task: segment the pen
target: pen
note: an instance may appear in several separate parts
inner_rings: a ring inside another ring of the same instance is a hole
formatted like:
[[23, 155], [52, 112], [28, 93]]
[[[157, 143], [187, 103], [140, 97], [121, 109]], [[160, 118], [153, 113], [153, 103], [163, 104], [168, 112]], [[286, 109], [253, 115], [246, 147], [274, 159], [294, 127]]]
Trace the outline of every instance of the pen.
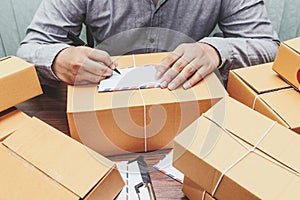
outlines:
[[[74, 45], [77, 46], [86, 46], [88, 45], [73, 33], [69, 31], [68, 30], [67, 37], [67, 38], [71, 40], [72, 42], [73, 40]], [[112, 70], [119, 74], [121, 74], [119, 70], [116, 68], [115, 68]]]

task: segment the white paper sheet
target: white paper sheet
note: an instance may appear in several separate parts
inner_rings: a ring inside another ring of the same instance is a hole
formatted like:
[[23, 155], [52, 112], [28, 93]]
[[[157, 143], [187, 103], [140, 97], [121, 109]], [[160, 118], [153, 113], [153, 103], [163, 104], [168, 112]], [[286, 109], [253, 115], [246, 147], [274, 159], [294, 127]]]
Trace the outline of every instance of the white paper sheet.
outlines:
[[173, 150], [171, 150], [168, 154], [163, 157], [157, 164], [153, 166], [156, 170], [158, 170], [175, 180], [183, 184], [184, 174], [180, 172], [180, 171], [173, 167], [172, 163], [173, 157]]
[[158, 87], [160, 86], [160, 80], [157, 80], [155, 77], [156, 70], [154, 66], [149, 65], [138, 67], [131, 67], [119, 70], [121, 74], [121, 75], [113, 71], [113, 75], [109, 78], [101, 81], [99, 85], [98, 86], [98, 91], [101, 92], [106, 92], [122, 90], [138, 89], [138, 88], [142, 89]]

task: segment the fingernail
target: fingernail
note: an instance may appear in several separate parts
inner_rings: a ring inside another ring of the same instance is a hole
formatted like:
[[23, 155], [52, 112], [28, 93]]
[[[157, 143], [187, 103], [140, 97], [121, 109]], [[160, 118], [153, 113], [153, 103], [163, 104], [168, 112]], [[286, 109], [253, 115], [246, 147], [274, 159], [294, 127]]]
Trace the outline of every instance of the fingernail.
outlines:
[[166, 88], [167, 87], [167, 83], [168, 82], [164, 81], [160, 84], [161, 88]]
[[192, 86], [187, 82], [183, 84], [183, 88], [186, 89], [188, 89]]
[[175, 85], [176, 84], [172, 83], [168, 85], [168, 88], [171, 90], [175, 89]]
[[111, 66], [111, 69], [115, 69], [116, 67], [115, 63], [114, 65], [113, 63]]

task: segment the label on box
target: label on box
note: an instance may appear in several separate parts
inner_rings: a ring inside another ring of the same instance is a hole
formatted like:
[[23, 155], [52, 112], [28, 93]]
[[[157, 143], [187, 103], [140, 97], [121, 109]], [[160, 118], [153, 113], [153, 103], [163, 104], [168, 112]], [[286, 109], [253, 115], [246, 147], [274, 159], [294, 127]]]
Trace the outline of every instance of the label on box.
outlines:
[[112, 76], [100, 82], [98, 86], [98, 92], [103, 92], [118, 91], [125, 90], [140, 89], [153, 88], [160, 87], [160, 80], [157, 80], [155, 76], [156, 70], [154, 66], [150, 65], [144, 65], [146, 66], [136, 67], [131, 67], [123, 69], [119, 69], [121, 74], [117, 74], [115, 71]]

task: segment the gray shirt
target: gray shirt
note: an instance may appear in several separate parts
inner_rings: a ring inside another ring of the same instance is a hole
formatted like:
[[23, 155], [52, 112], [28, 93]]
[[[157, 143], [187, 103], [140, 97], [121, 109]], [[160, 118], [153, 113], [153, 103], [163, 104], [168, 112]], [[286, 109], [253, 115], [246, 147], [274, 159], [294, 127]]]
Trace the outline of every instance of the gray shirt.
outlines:
[[[79, 36], [83, 24], [90, 26], [98, 48], [107, 51], [112, 55], [118, 55], [134, 53], [144, 53], [164, 51], [172, 51], [181, 43], [200, 41], [210, 44], [217, 49], [221, 57], [222, 65], [218, 68], [222, 76], [226, 80], [230, 69], [238, 68], [272, 61], [275, 57], [279, 44], [279, 40], [267, 16], [263, 0], [159, 0], [156, 6], [153, 0], [43, 0], [30, 25], [18, 51], [17, 55], [36, 65], [42, 84], [50, 80], [58, 80], [51, 68], [52, 63], [56, 55], [63, 49], [73, 44], [66, 38], [67, 32], [71, 31]], [[218, 23], [224, 37], [207, 37]]]

